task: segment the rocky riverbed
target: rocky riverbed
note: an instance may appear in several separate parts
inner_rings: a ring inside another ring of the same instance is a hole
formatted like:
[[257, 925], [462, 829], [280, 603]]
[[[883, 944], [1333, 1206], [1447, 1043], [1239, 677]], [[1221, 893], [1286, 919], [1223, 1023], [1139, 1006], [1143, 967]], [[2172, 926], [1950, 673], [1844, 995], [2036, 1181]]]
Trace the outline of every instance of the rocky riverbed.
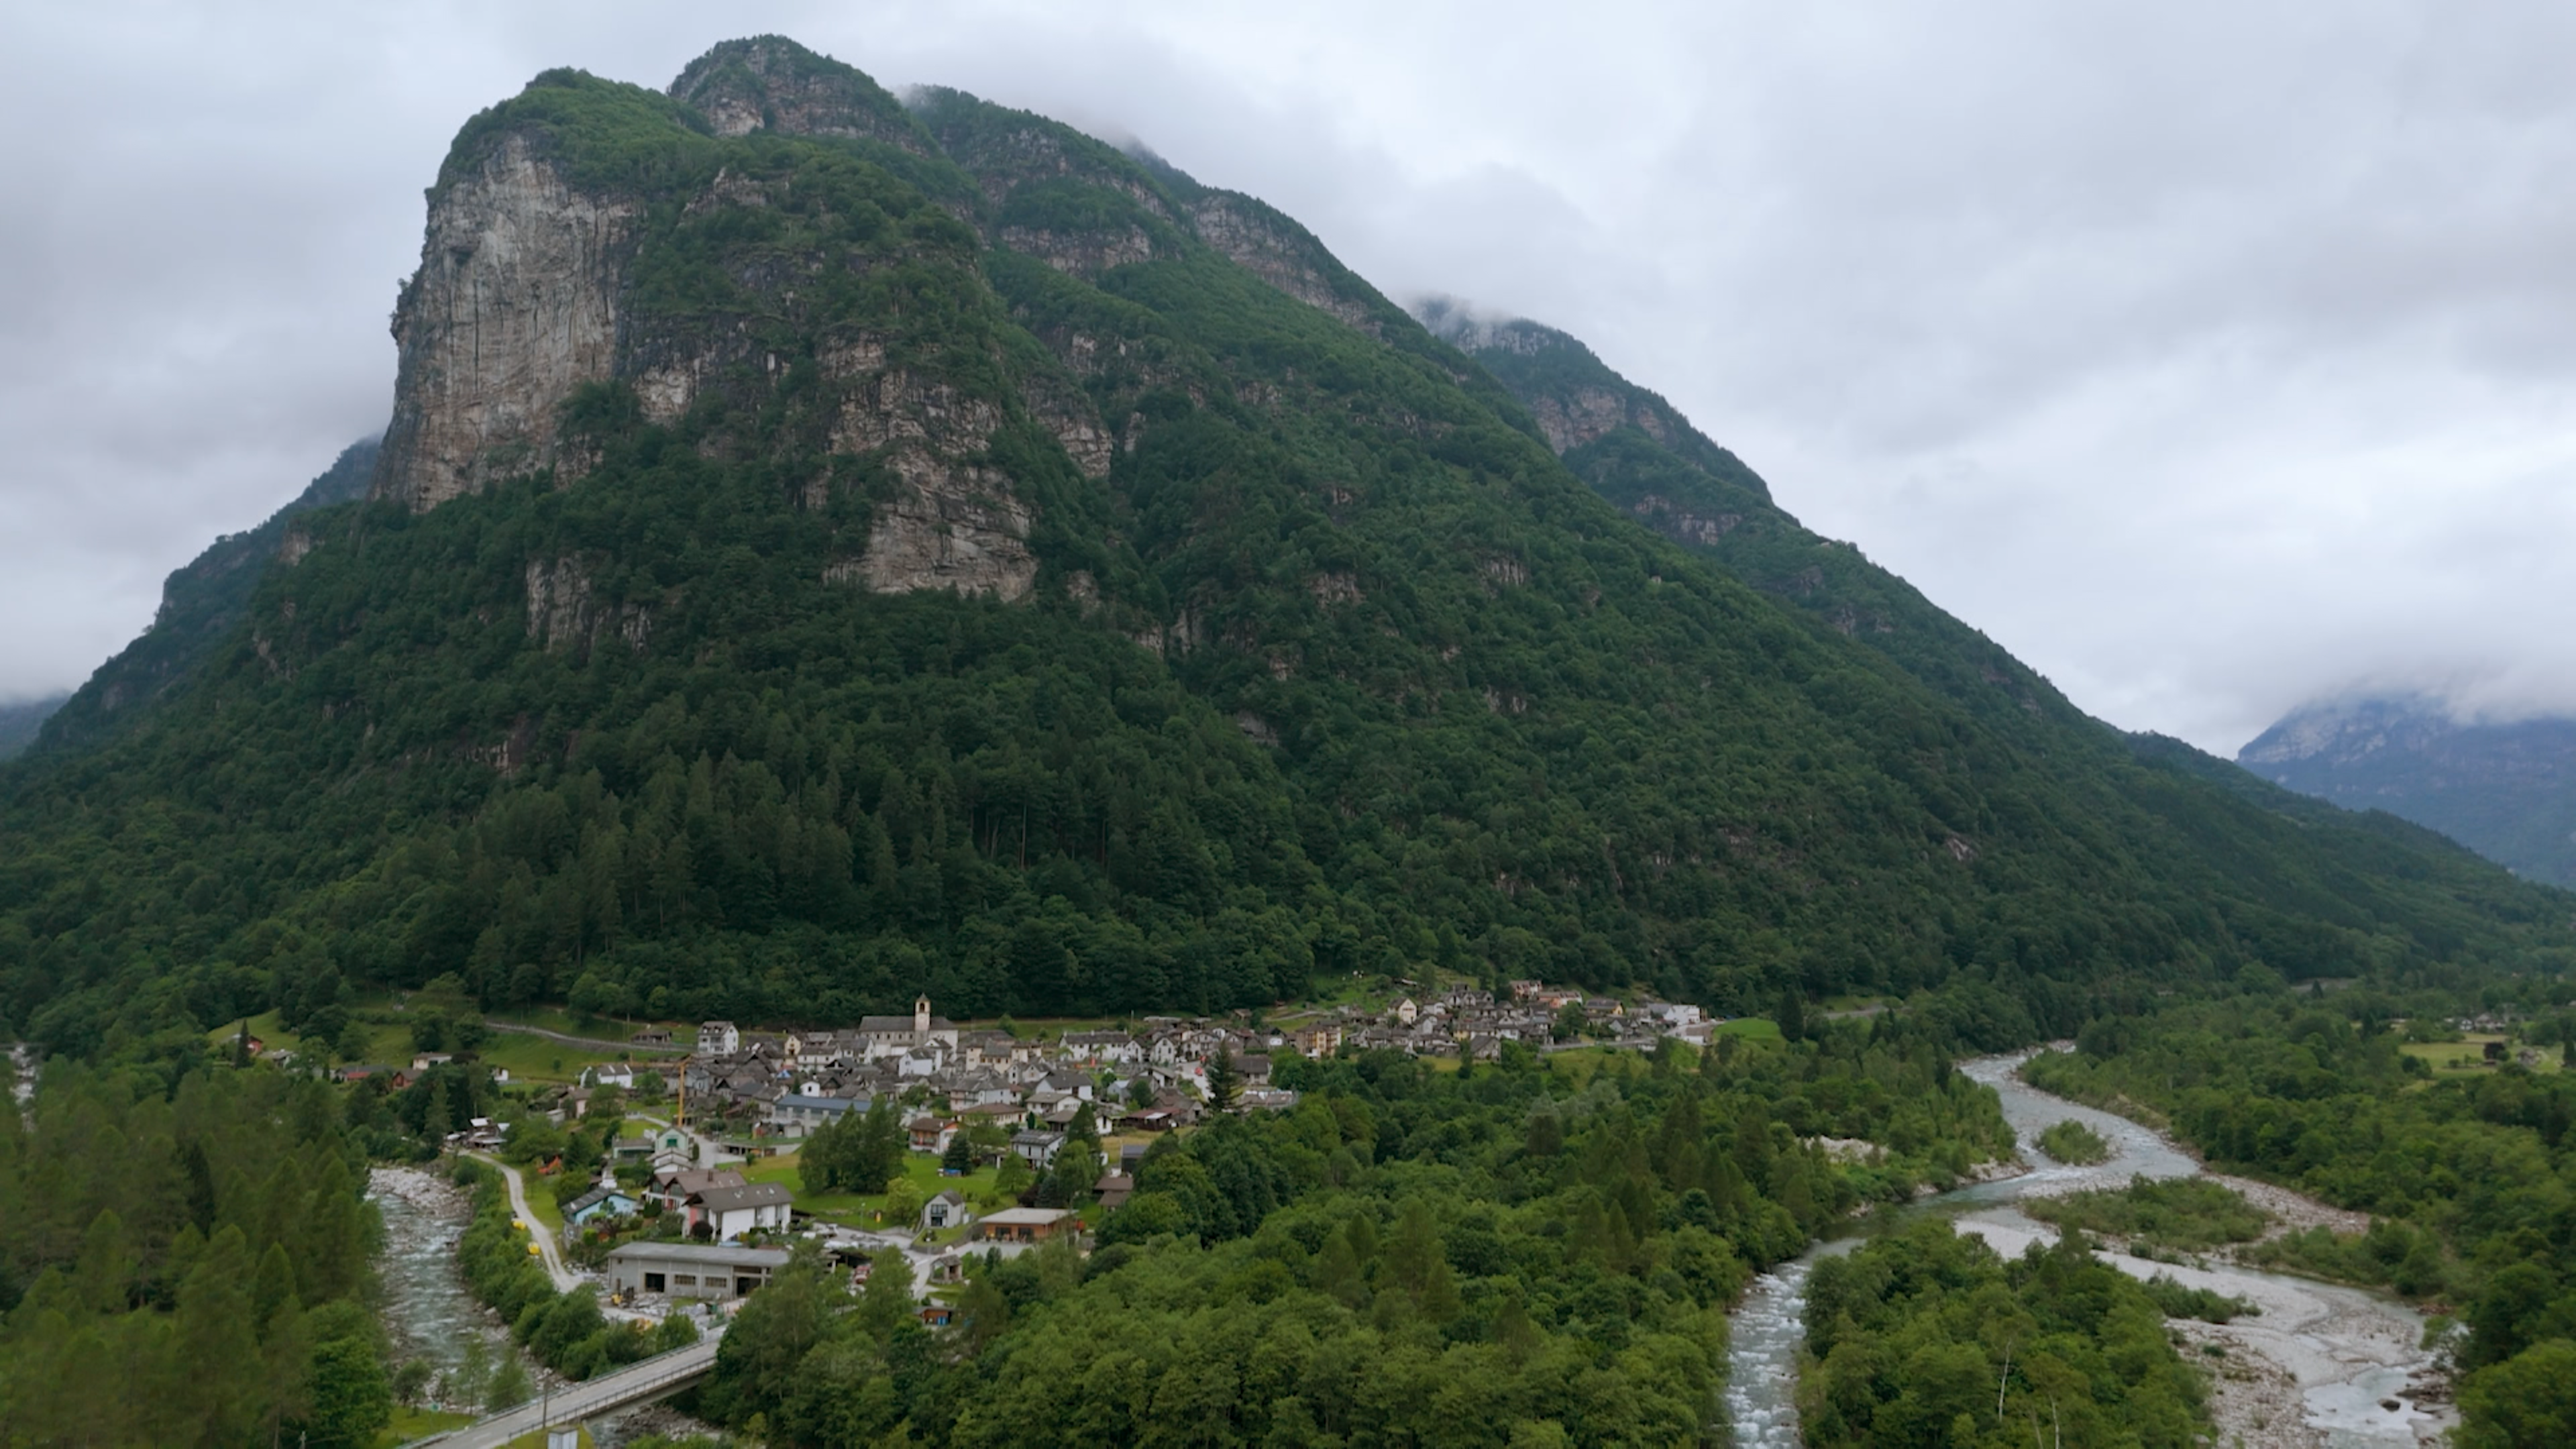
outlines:
[[[2224, 1325], [2176, 1324], [2197, 1362], [2210, 1373], [2220, 1444], [2293, 1449], [2406, 1449], [2439, 1442], [2453, 1420], [2433, 1354], [2421, 1347], [2421, 1318], [2387, 1295], [2244, 1268], [2219, 1260], [2188, 1268], [2104, 1252], [2104, 1261], [2142, 1278], [2165, 1273], [2185, 1283], [2253, 1301], [2262, 1313]], [[2080, 1120], [2114, 1147], [2110, 1160], [2087, 1168], [2047, 1161], [2001, 1180], [1963, 1187], [1898, 1213], [1938, 1212], [2009, 1256], [2055, 1233], [2016, 1208], [2018, 1201], [2085, 1189], [2123, 1187], [2134, 1177], [2211, 1176], [2190, 1152], [2158, 1130], [2039, 1091], [2016, 1077], [2024, 1053], [1967, 1062], [1964, 1072], [1998, 1091], [2007, 1120], [2026, 1143], [2054, 1121]], [[1728, 1399], [1741, 1449], [1794, 1449], [1801, 1441], [1794, 1402], [1807, 1266], [1819, 1255], [1848, 1250], [1847, 1242], [1826, 1244], [1758, 1281], [1736, 1315]], [[2266, 1184], [2220, 1177], [2280, 1220], [2279, 1232], [2324, 1226], [2343, 1233], [2363, 1230], [2368, 1220]]]

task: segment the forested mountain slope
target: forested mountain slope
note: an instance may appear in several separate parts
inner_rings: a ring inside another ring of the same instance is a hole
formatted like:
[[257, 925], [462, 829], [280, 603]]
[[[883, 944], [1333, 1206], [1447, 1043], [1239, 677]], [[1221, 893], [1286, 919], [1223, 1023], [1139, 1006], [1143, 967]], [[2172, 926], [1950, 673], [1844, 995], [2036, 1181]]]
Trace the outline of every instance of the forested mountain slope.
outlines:
[[[2093, 1009], [2262, 958], [2290, 976], [2564, 958], [2568, 902], [2469, 859], [2332, 819], [2294, 820], [2130, 747], [1885, 574], [1833, 575], [1896, 625], [1839, 628], [1764, 590], [1763, 555], [1707, 556], [1639, 525], [1592, 464], [1647, 432], [1615, 429], [1557, 457], [1547, 420], [1271, 210], [1036, 117], [942, 90], [902, 106], [856, 70], [768, 38], [718, 47], [665, 95], [559, 70], [466, 125], [432, 189], [422, 265], [396, 307], [401, 379], [369, 500], [310, 515], [203, 669], [122, 731], [0, 774], [0, 1018], [61, 1049], [196, 1025], [276, 1002], [296, 1021], [355, 984], [409, 985], [454, 970], [492, 1004], [554, 999], [673, 1015], [839, 1019], [928, 988], [960, 1015], [1250, 1006], [1362, 966], [1544, 976], [1744, 1007], [1799, 993], [1944, 987], [1943, 1018], [1978, 1042], [2069, 1030]], [[1727, 460], [1687, 438], [1677, 459], [1713, 479]], [[1777, 514], [1782, 556], [1818, 550]]]
[[1989, 726], [2043, 748], [2111, 748], [2109, 735], [2036, 673], [1849, 545], [1814, 534], [1775, 502], [1766, 483], [1734, 454], [1709, 439], [1663, 397], [1619, 375], [1580, 340], [1531, 320], [1485, 321], [1444, 299], [1421, 307], [1424, 324], [1477, 359], [1528, 408], [1566, 466], [1622, 511], [1803, 614], [1883, 653], [1926, 684], [1966, 707]]

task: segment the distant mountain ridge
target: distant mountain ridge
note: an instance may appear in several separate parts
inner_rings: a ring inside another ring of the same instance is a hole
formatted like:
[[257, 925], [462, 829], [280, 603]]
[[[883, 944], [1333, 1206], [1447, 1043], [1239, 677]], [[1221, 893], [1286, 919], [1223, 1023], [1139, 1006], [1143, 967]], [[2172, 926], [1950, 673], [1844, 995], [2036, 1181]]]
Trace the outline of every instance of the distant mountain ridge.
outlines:
[[64, 693], [36, 699], [0, 705], [0, 760], [11, 758], [25, 749], [36, 737], [45, 721], [70, 697]]
[[2239, 751], [2238, 763], [2280, 785], [2354, 810], [2379, 809], [2441, 832], [2526, 878], [2576, 887], [2576, 720], [2543, 717], [2504, 723], [2460, 722], [2437, 699], [2396, 695], [2317, 703], [2293, 711]]
[[[95, 741], [134, 717], [142, 705], [181, 685], [200, 668], [238, 622], [269, 565], [284, 555], [298, 556], [311, 542], [295, 533], [290, 522], [303, 513], [364, 497], [381, 447], [378, 438], [366, 438], [350, 445], [295, 498], [253, 528], [219, 537], [189, 563], [166, 577], [161, 604], [148, 630], [104, 664], [81, 687], [38, 718], [41, 732], [30, 735], [38, 749]], [[0, 759], [14, 753], [0, 736]]]

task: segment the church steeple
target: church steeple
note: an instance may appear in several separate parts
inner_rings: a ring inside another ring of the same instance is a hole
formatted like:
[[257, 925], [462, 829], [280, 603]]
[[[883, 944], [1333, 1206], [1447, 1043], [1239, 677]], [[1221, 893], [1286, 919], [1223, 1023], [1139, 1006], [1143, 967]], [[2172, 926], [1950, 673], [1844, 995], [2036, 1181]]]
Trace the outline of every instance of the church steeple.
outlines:
[[913, 1028], [916, 1039], [926, 1038], [930, 1030], [931, 1014], [929, 998], [924, 994], [917, 998], [914, 1009]]

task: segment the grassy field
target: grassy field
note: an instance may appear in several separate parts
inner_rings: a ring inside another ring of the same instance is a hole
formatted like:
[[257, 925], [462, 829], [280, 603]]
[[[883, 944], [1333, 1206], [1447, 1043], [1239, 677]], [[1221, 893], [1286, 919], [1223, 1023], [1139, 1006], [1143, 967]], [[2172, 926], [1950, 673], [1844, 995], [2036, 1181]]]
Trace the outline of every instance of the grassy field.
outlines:
[[563, 1227], [562, 1214], [554, 1199], [553, 1189], [560, 1176], [539, 1176], [532, 1164], [520, 1169], [529, 1207], [545, 1231], [559, 1236]]
[[[2466, 1033], [2462, 1041], [2446, 1043], [2404, 1043], [2401, 1049], [2408, 1055], [2424, 1060], [2437, 1075], [2464, 1075], [2496, 1070], [2484, 1062], [2484, 1048], [2488, 1042], [2508, 1042], [2509, 1038], [2497, 1033]], [[2547, 1073], [2561, 1070], [2558, 1050], [2547, 1047], [2528, 1047], [2537, 1053], [2538, 1061], [2530, 1070]], [[2508, 1058], [2528, 1045], [2514, 1046], [2509, 1044]]]
[[[584, 1049], [545, 1038], [492, 1031], [474, 1053], [487, 1066], [507, 1069], [514, 1081], [571, 1083], [585, 1066], [616, 1062], [624, 1053]], [[391, 1016], [390, 1003], [374, 1003], [358, 1008], [356, 1026], [367, 1035], [368, 1049], [362, 1062], [406, 1069], [416, 1055], [409, 1023], [371, 1018]], [[285, 1029], [276, 1011], [250, 1018], [250, 1032], [271, 1048], [300, 1048], [301, 1043]], [[237, 1019], [207, 1032], [207, 1041], [220, 1048], [233, 1042], [241, 1026]]]
[[[740, 1166], [747, 1182], [779, 1181], [795, 1192], [797, 1209], [854, 1227], [894, 1226], [879, 1221], [886, 1194], [807, 1193], [799, 1184], [797, 1155], [790, 1153]], [[903, 1164], [904, 1173], [925, 1201], [943, 1191], [956, 1190], [978, 1204], [991, 1193], [998, 1171], [986, 1166], [960, 1177], [942, 1177], [937, 1156], [907, 1152]], [[1113, 1143], [1105, 1148], [1113, 1160], [1118, 1150]]]
[[514, 1081], [575, 1082], [584, 1068], [619, 1061], [621, 1053], [588, 1050], [545, 1038], [491, 1031], [474, 1051], [484, 1065], [508, 1069]]

